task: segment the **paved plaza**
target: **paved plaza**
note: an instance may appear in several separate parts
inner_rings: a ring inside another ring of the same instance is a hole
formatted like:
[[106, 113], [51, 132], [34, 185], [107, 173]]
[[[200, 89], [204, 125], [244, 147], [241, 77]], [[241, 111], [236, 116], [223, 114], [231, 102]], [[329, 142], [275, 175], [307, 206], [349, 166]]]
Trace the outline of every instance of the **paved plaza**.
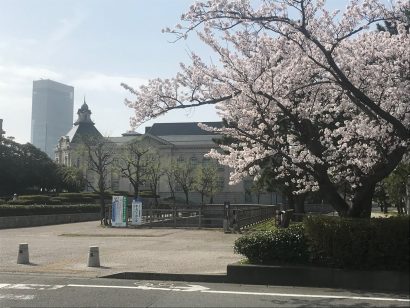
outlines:
[[[236, 234], [224, 234], [221, 229], [209, 230], [181, 229], [133, 229], [105, 228], [100, 226], [99, 221], [91, 222], [0, 230], [0, 272], [23, 272], [46, 273], [92, 277], [102, 276], [122, 272], [146, 272], [169, 273], [204, 274], [225, 274], [227, 264], [239, 261], [241, 256], [233, 253], [233, 242], [240, 236]], [[101, 267], [97, 268], [87, 267], [89, 246], [99, 246]], [[17, 264], [17, 259], [19, 243], [28, 243], [29, 247], [30, 265]]]

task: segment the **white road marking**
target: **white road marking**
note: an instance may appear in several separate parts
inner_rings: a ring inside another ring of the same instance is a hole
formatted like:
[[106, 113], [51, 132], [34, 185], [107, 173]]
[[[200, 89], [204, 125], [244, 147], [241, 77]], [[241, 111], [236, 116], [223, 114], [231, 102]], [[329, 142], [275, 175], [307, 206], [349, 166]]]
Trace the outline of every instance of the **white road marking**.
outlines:
[[149, 284], [138, 286], [126, 286], [104, 285], [88, 285], [70, 284], [66, 287], [102, 288], [123, 289], [153, 290], [174, 291], [187, 291], [194, 292], [194, 291], [203, 293], [224, 294], [246, 295], [261, 296], [274, 296], [278, 297], [319, 298], [344, 299], [361, 300], [384, 301], [410, 302], [410, 299], [406, 298], [373, 297], [346, 296], [336, 295], [318, 295], [306, 294], [284, 293], [276, 293], [254, 292], [232, 291], [226, 291], [208, 290], [210, 289], [199, 285], [190, 285], [187, 287], [178, 287], [174, 286], [166, 287], [156, 287]]
[[[136, 286], [100, 285], [83, 285], [79, 284], [57, 285], [35, 284], [16, 284], [0, 283], [0, 289], [31, 290], [56, 290], [65, 287], [92, 288], [130, 289], [143, 290], [157, 290], [183, 292], [196, 292], [216, 294], [250, 295], [257, 296], [293, 297], [304, 298], [346, 299], [357, 300], [384, 301], [410, 302], [410, 299], [406, 298], [373, 297], [358, 296], [336, 295], [305, 294], [285, 293], [251, 292], [240, 291], [212, 290], [206, 287], [199, 285], [176, 286], [172, 284], [167, 286], [158, 285], [158, 286], [151, 283], [147, 283], [142, 285]], [[34, 298], [34, 295], [17, 295], [7, 294], [5, 295], [0, 295], [0, 299], [15, 297], [14, 299], [30, 299]]]
[[6, 294], [0, 294], [0, 301], [1, 299], [12, 300], [31, 300], [35, 298], [35, 295], [24, 295]]
[[274, 293], [254, 292], [232, 291], [222, 291], [206, 290], [200, 292], [204, 293], [225, 294], [251, 295], [264, 296], [292, 297], [319, 298], [343, 299], [367, 300], [380, 301], [393, 301], [406, 302], [410, 302], [410, 299], [399, 298], [395, 298], [369, 297], [347, 296], [333, 295], [319, 295], [305, 294], [283, 293]]
[[64, 287], [66, 285], [56, 285], [36, 284], [6, 284], [2, 283], [1, 285], [0, 283], [0, 289], [8, 289], [27, 290], [54, 290], [59, 289]]

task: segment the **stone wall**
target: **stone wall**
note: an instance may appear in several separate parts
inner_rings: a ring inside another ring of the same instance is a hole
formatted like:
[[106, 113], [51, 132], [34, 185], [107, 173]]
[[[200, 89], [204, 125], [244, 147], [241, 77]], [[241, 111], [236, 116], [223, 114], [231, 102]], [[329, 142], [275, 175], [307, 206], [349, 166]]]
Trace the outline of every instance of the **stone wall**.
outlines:
[[61, 224], [79, 222], [99, 220], [100, 218], [100, 213], [75, 213], [73, 214], [64, 214], [42, 215], [20, 216], [16, 216], [0, 217], [0, 229], [12, 228], [29, 227], [48, 225]]

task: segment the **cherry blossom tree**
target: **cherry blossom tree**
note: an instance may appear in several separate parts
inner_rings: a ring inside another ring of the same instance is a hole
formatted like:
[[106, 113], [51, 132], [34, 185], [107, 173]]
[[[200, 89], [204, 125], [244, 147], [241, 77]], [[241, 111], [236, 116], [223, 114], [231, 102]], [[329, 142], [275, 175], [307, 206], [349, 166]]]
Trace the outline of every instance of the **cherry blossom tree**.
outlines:
[[[269, 157], [281, 162], [273, 171], [277, 180], [283, 179], [285, 185], [296, 186], [295, 194], [319, 190], [341, 216], [369, 217], [375, 185], [393, 170], [410, 147], [410, 43], [405, 11], [410, 9], [409, 1], [397, 2], [389, 8], [377, 0], [351, 1], [343, 13], [327, 11], [324, 0], [266, 0], [258, 2], [247, 0], [211, 0], [193, 4], [187, 13], [182, 15], [183, 25], [177, 25], [175, 30], [165, 29], [181, 38], [193, 33], [199, 35], [203, 42], [213, 48], [218, 61], [208, 63], [193, 53], [191, 65], [181, 64], [181, 70], [174, 78], [149, 80], [148, 84], [135, 89], [125, 84], [121, 84], [137, 97], [134, 101], [126, 100], [126, 104], [136, 111], [131, 123], [137, 125], [171, 110], [214, 104], [221, 115], [230, 125], [220, 129], [202, 127], [231, 137], [239, 142], [221, 146], [222, 151], [213, 150], [208, 155], [231, 167], [231, 183], [239, 182], [246, 175], [260, 176], [260, 162]], [[376, 31], [376, 24], [387, 20], [398, 32]]]

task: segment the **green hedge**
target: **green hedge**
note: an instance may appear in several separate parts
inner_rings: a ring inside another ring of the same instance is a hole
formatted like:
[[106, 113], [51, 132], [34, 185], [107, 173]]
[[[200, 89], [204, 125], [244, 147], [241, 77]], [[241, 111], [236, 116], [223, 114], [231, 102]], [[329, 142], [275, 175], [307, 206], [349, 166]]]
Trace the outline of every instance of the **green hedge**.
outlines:
[[38, 215], [61, 214], [84, 213], [95, 213], [100, 211], [99, 205], [91, 204], [86, 204], [84, 205], [72, 205], [68, 206], [48, 205], [0, 205], [0, 217], [5, 216], [21, 216]]
[[405, 217], [377, 218], [369, 219], [352, 219], [335, 217], [317, 216], [311, 216], [304, 219], [305, 231], [305, 235], [308, 241], [312, 262], [317, 264], [330, 266], [340, 268], [361, 269], [396, 270], [409, 270], [409, 229], [410, 221], [409, 216]]
[[18, 196], [18, 200], [29, 200], [33, 202], [34, 203], [48, 203], [49, 199], [50, 201], [50, 196], [46, 195], [20, 195], [22, 196]]
[[353, 219], [324, 216], [311, 216], [305, 218], [302, 224], [295, 224], [285, 229], [279, 229], [272, 231], [258, 231], [247, 234], [236, 240], [234, 248], [235, 252], [244, 255], [252, 263], [274, 264], [283, 263], [303, 264], [303, 263], [340, 268], [366, 270], [390, 270], [409, 271], [409, 234], [410, 220], [409, 216], [401, 217], [362, 219]]
[[32, 200], [28, 199], [25, 200], [23, 199], [19, 199], [15, 200], [10, 200], [6, 203], [9, 205], [30, 205], [36, 203]]
[[251, 263], [262, 263], [266, 264], [279, 263], [295, 263], [302, 264], [308, 262], [309, 257], [303, 230], [303, 224], [294, 224], [285, 229], [279, 229], [271, 231], [259, 231], [244, 235], [236, 240], [234, 246], [235, 252], [246, 256]]

